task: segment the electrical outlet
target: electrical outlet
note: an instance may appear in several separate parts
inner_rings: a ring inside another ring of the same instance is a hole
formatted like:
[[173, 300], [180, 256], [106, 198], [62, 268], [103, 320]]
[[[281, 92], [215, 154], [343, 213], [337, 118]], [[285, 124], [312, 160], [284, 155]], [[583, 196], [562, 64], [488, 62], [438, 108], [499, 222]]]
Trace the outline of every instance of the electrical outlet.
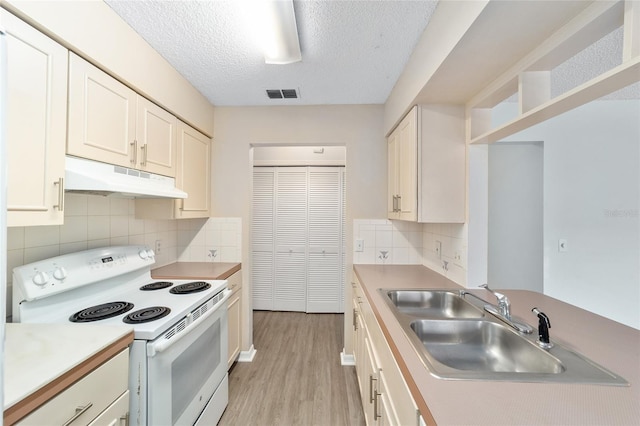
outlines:
[[159, 240], [155, 240], [155, 244], [154, 251], [156, 255], [157, 255], [161, 254], [162, 250], [162, 240], [158, 239]]
[[362, 239], [356, 239], [355, 244], [355, 251], [358, 252], [363, 252], [364, 250], [364, 240]]
[[440, 259], [442, 255], [441, 250], [442, 252], [442, 245], [440, 241], [435, 241], [435, 243], [434, 250], [438, 258]]

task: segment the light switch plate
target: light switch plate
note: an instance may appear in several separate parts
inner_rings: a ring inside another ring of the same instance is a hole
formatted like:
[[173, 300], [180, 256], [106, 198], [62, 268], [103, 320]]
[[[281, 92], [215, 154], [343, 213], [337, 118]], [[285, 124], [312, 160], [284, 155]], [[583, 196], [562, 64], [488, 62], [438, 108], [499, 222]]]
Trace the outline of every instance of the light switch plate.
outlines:
[[567, 252], [568, 250], [568, 243], [566, 239], [559, 239], [558, 242], [558, 251], [561, 252]]
[[358, 252], [363, 252], [364, 248], [364, 240], [362, 239], [356, 239], [355, 242], [355, 251]]
[[442, 246], [440, 241], [435, 241], [435, 244], [434, 249], [436, 254], [438, 258], [441, 258], [442, 254], [441, 252], [442, 250]]

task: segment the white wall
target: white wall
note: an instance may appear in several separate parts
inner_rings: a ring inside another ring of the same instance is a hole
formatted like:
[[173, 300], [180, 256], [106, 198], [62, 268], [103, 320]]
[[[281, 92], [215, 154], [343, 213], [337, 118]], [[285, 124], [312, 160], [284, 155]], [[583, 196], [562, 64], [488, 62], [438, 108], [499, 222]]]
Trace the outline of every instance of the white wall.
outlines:
[[[544, 141], [544, 293], [640, 330], [640, 100], [592, 102], [509, 138], [514, 141]], [[558, 239], [567, 239], [567, 252], [558, 252]]]
[[488, 173], [488, 284], [494, 288], [526, 289], [543, 293], [543, 144], [534, 142], [520, 142], [516, 143], [495, 143], [489, 146]]
[[[249, 256], [252, 189], [252, 146], [290, 145], [323, 146], [346, 146], [346, 219], [347, 223], [346, 236], [353, 235], [352, 225], [354, 217], [386, 218], [387, 148], [383, 130], [383, 105], [338, 106], [216, 107], [212, 159], [213, 216], [242, 217], [243, 277], [244, 319], [250, 328], [243, 341], [242, 350], [248, 350], [252, 333], [250, 286], [251, 266]], [[347, 252], [346, 271], [352, 271], [353, 240], [347, 237]], [[350, 342], [345, 340], [345, 347], [350, 348]]]

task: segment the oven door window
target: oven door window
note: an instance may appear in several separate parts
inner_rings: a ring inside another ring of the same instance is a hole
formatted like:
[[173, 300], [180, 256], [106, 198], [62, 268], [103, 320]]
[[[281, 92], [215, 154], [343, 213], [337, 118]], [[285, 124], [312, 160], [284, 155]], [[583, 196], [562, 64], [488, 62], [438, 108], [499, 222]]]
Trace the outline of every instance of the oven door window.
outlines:
[[[189, 333], [161, 352], [148, 357], [148, 424], [193, 424], [226, 373], [227, 331], [226, 308], [204, 320], [200, 324], [194, 323], [184, 331]], [[148, 354], [155, 353], [151, 349]], [[153, 341], [147, 345], [154, 345]]]

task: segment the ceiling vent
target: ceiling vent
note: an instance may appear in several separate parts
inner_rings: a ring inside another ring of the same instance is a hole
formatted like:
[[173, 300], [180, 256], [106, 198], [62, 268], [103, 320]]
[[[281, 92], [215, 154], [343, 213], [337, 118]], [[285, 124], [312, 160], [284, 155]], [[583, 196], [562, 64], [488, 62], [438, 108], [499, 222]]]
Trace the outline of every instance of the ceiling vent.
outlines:
[[269, 99], [298, 99], [298, 93], [296, 89], [267, 89], [266, 92]]

